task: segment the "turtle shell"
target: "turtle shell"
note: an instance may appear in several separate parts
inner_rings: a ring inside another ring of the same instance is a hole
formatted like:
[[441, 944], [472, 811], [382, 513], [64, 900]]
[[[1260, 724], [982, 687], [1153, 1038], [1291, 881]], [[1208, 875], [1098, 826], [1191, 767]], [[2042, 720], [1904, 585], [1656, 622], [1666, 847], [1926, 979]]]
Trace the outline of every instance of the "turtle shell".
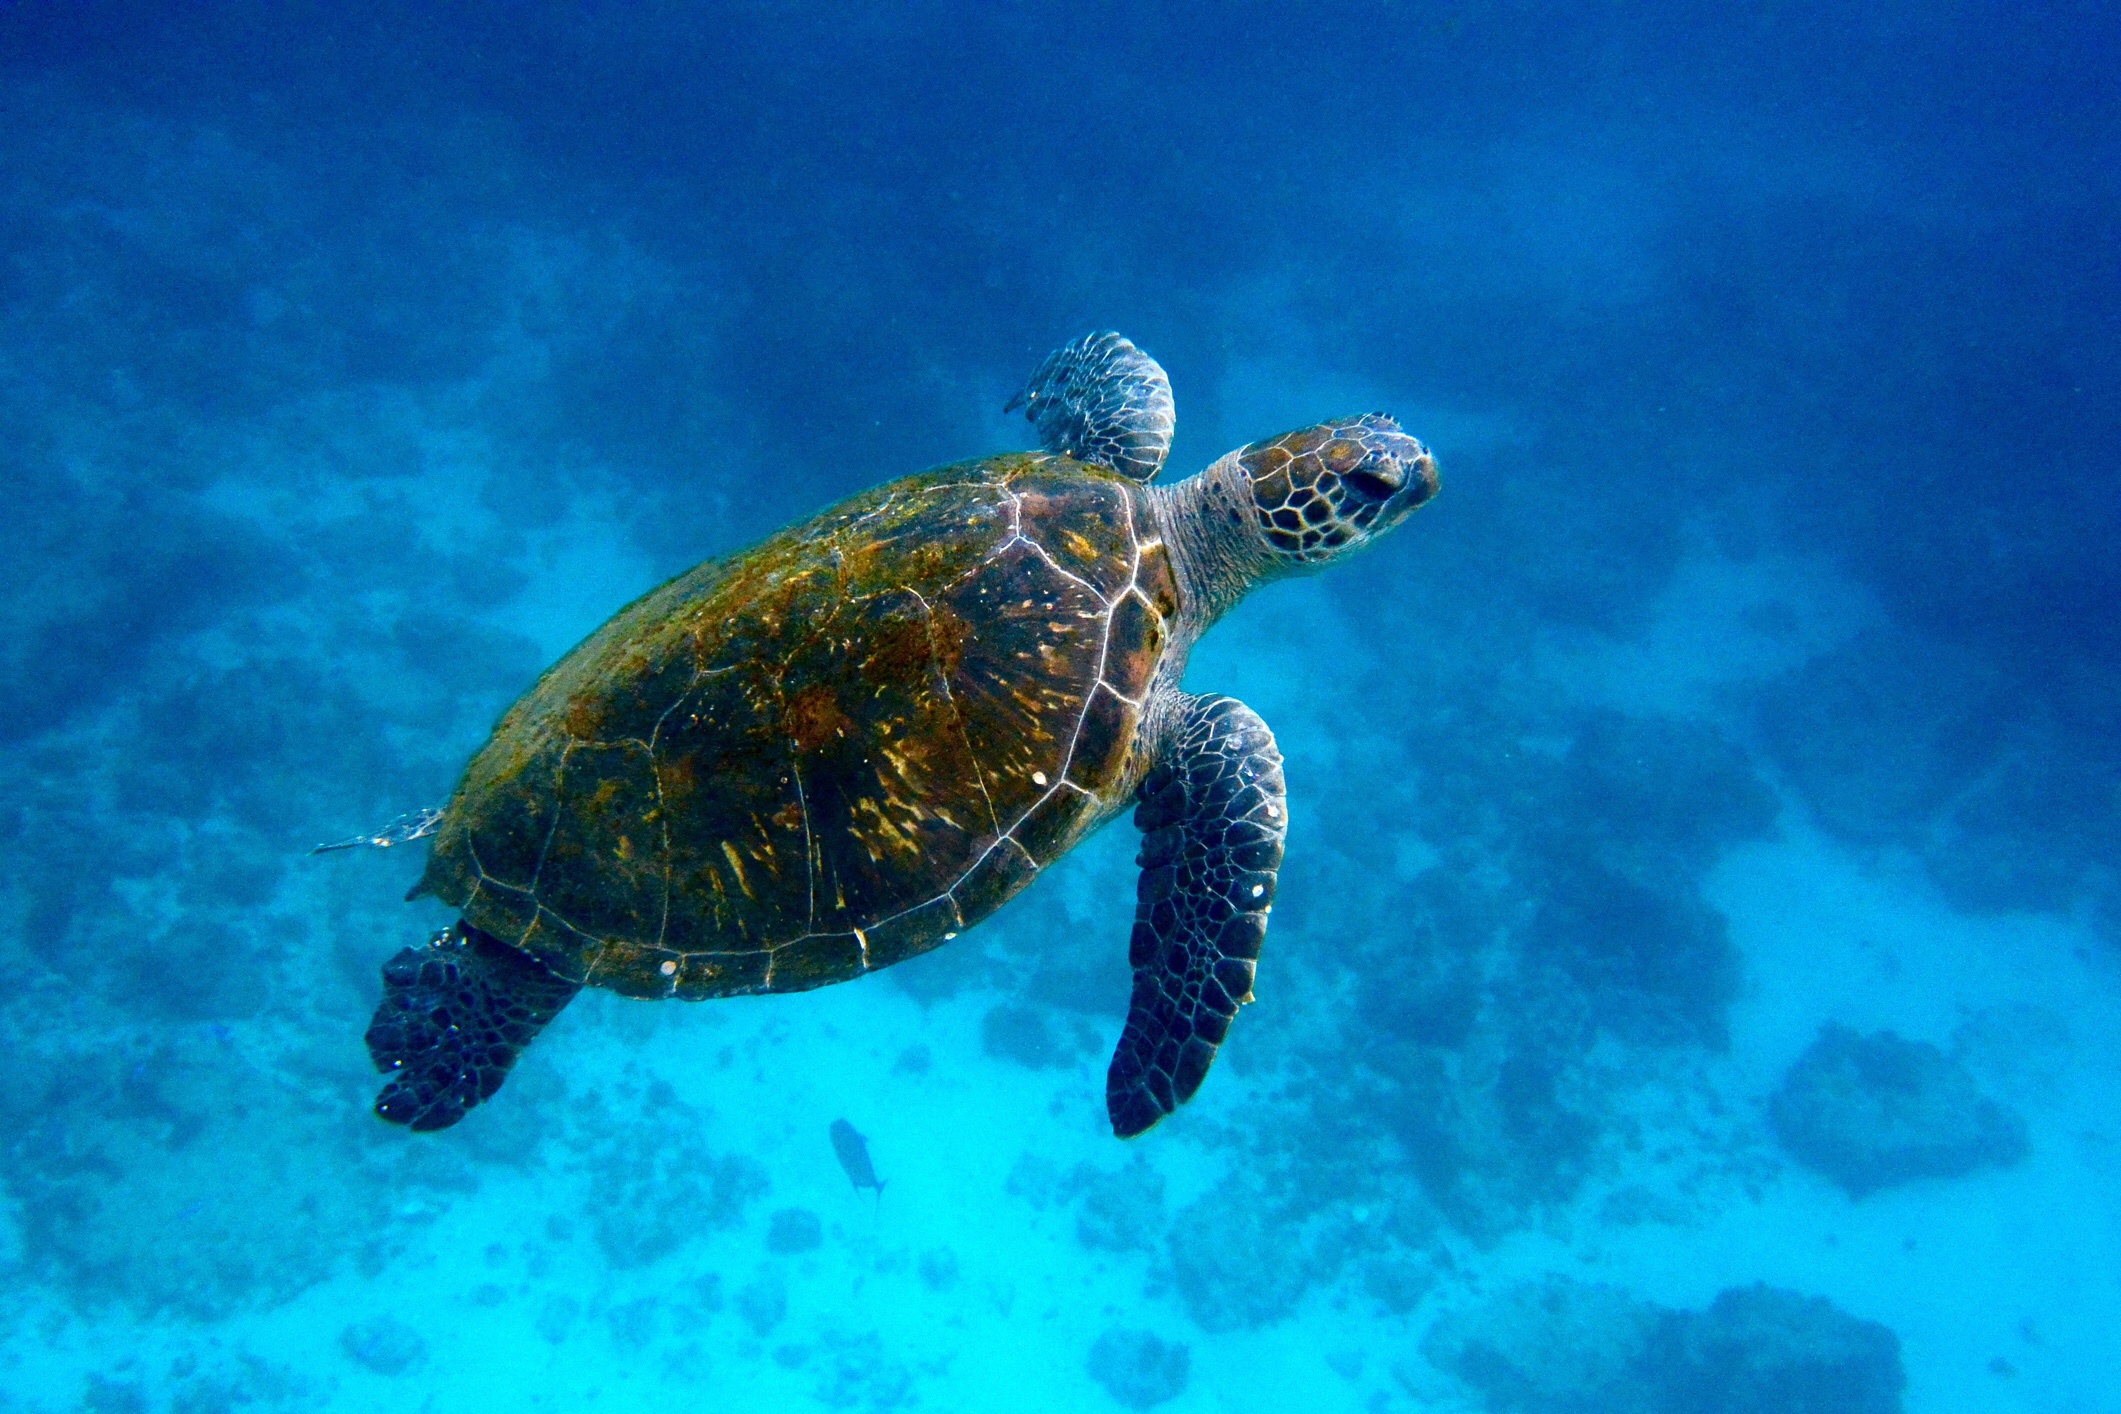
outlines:
[[736, 556], [702, 565], [636, 601], [559, 662], [508, 712], [468, 767], [437, 831], [425, 884], [478, 927], [520, 947], [561, 975], [634, 995], [698, 997], [799, 990], [845, 979], [929, 949], [986, 916], [1127, 801], [1145, 766], [1133, 748], [1143, 703], [1172, 633], [1181, 594], [1139, 487], [1112, 473], [1059, 456], [1023, 453], [937, 468], [865, 492]]

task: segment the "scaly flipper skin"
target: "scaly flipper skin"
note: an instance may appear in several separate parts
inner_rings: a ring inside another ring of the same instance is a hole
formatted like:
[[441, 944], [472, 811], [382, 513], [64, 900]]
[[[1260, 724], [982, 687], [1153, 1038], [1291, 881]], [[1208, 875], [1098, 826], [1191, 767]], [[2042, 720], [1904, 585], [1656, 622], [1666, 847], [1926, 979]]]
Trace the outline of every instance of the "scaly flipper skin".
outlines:
[[421, 1132], [446, 1128], [498, 1091], [519, 1054], [581, 988], [557, 976], [528, 955], [461, 921], [424, 947], [403, 949], [382, 968], [386, 992], [364, 1037], [377, 1070], [392, 1076], [373, 1107], [379, 1117]]
[[1183, 713], [1168, 759], [1153, 767], [1140, 786], [1135, 822], [1143, 832], [1137, 912], [1130, 950], [1134, 979], [1129, 1016], [1108, 1073], [1107, 1104], [1114, 1133], [1123, 1138], [1141, 1134], [1194, 1095], [1240, 1004], [1248, 1002], [1282, 857], [1286, 823], [1281, 756], [1265, 723], [1240, 701], [1220, 695], [1184, 698]]
[[1085, 335], [1049, 354], [1025, 387], [1004, 406], [1005, 413], [1023, 406], [1046, 450], [1105, 467], [1142, 484], [1150, 482], [1162, 468], [1175, 430], [1175, 407], [1168, 378], [1156, 361], [1119, 334], [1108, 331]]

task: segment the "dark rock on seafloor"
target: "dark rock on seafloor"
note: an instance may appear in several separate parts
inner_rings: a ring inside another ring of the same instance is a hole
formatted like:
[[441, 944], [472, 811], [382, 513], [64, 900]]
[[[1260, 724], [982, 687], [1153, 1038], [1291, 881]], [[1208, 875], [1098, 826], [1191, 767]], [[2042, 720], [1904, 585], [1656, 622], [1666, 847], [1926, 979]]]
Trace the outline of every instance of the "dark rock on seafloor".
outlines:
[[1119, 1404], [1131, 1410], [1146, 1410], [1179, 1396], [1186, 1389], [1190, 1374], [1190, 1351], [1184, 1344], [1168, 1343], [1146, 1331], [1116, 1328], [1104, 1332], [1092, 1345], [1086, 1361], [1087, 1371]]
[[554, 1294], [545, 1300], [534, 1322], [534, 1328], [541, 1338], [553, 1345], [563, 1344], [571, 1335], [581, 1314], [581, 1303], [573, 1297], [565, 1294]]
[[1641, 1299], [1619, 1288], [1553, 1277], [1511, 1289], [1483, 1305], [1446, 1316], [1433, 1327], [1420, 1348], [1429, 1363], [1461, 1380], [1493, 1414], [1898, 1414], [1905, 1381], [1897, 1338], [1887, 1327], [1848, 1315], [1823, 1298], [1757, 1285], [1722, 1291], [1706, 1311], [1672, 1310]]
[[667, 1083], [659, 1080], [646, 1086], [638, 1114], [600, 1113], [585, 1134], [583, 1169], [589, 1180], [586, 1196], [586, 1225], [609, 1266], [617, 1270], [644, 1267], [675, 1254], [707, 1234], [743, 1227], [750, 1204], [765, 1195], [770, 1183], [765, 1169], [757, 1160], [740, 1153], [715, 1151], [704, 1141], [705, 1116], [681, 1100]]
[[736, 1292], [734, 1300], [735, 1310], [756, 1335], [764, 1338], [787, 1317], [788, 1299], [786, 1283], [778, 1274], [768, 1271]]
[[110, 1378], [91, 1372], [79, 1406], [84, 1414], [147, 1414], [149, 1403], [137, 1382]]
[[1899, 1410], [1905, 1381], [1897, 1337], [1886, 1326], [1847, 1315], [1825, 1299], [1758, 1284], [1722, 1291], [1705, 1313], [1673, 1312], [1664, 1314], [1642, 1362], [1643, 1370], [1656, 1372], [1660, 1414], [1883, 1414]]
[[1525, 958], [1536, 965], [1554, 968], [1574, 992], [1589, 1003], [1589, 1019], [1624, 1042], [1648, 1046], [1704, 1045], [1721, 1050], [1727, 1043], [1725, 1014], [1740, 988], [1741, 966], [1724, 918], [1691, 889], [1659, 889], [1595, 866], [1553, 868], [1547, 896], [1540, 902], [1525, 940]]
[[1817, 820], [1838, 837], [1867, 847], [1913, 841], [1939, 810], [1977, 779], [1990, 763], [2008, 715], [2003, 683], [1993, 666], [1974, 652], [1917, 633], [1875, 627], [1762, 688], [1758, 698], [1761, 741], [1789, 781], [1803, 795]]
[[[1173, 1216], [1165, 1249], [1173, 1290], [1194, 1322], [1210, 1333], [1259, 1328], [1288, 1317], [1296, 1308], [1317, 1272], [1312, 1255], [1303, 1248], [1301, 1227], [1273, 1205], [1260, 1185], [1239, 1181], [1204, 1194]], [[1197, 1234], [1214, 1232], [1213, 1241], [1198, 1240]]]
[[1074, 1064], [1079, 1056], [1078, 1050], [1050, 1024], [1043, 1010], [1035, 1006], [1006, 1003], [990, 1009], [982, 1021], [982, 1044], [986, 1055], [1008, 1060], [1032, 1069], [1065, 1068]]
[[412, 1326], [387, 1315], [379, 1315], [368, 1320], [351, 1324], [344, 1328], [340, 1337], [341, 1348], [355, 1362], [381, 1375], [394, 1376], [404, 1374], [422, 1362], [427, 1354], [427, 1343]]
[[1930, 1043], [1906, 1040], [1889, 1031], [1866, 1036], [1840, 1024], [1829, 1024], [1788, 1072], [1769, 1103], [1770, 1122], [1783, 1147], [1801, 1163], [1831, 1179], [1855, 1198], [1920, 1179], [1957, 1177], [1987, 1166], [2006, 1166], [2022, 1160], [2029, 1151], [2025, 1122], [2019, 1115], [1980, 1093], [1972, 1074]]

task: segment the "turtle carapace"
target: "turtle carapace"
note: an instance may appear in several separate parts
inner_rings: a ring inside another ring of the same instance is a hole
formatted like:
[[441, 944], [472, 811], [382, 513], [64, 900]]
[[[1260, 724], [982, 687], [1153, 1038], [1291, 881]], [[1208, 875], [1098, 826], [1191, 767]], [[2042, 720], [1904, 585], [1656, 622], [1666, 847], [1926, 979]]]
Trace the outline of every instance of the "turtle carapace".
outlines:
[[417, 1130], [447, 1127], [497, 1091], [518, 1054], [584, 984], [650, 999], [799, 991], [854, 978], [938, 946], [978, 923], [1094, 830], [1131, 806], [1142, 837], [1129, 1014], [1108, 1074], [1107, 1107], [1117, 1135], [1140, 1134], [1194, 1094], [1254, 982], [1286, 831], [1282, 760], [1266, 722], [1236, 699], [1180, 691], [1189, 647], [1256, 584], [1326, 565], [1389, 532], [1438, 488], [1430, 452], [1382, 414], [1339, 419], [1237, 449], [1186, 481], [1152, 485], [1170, 444], [1174, 409], [1164, 370], [1125, 338], [1091, 334], [1053, 353], [1009, 407], [1024, 406], [1044, 449], [947, 465], [873, 487], [742, 552], [703, 564], [632, 603], [554, 666], [504, 716], [437, 818], [422, 886], [462, 914], [453, 928], [385, 964], [383, 998], [365, 1039], [386, 1083], [375, 1112]]

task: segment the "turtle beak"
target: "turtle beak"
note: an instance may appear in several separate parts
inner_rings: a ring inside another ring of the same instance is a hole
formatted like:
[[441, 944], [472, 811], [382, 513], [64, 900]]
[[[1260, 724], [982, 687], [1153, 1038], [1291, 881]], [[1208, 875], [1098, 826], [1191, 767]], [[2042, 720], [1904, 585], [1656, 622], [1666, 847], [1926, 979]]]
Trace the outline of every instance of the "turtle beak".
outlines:
[[1401, 503], [1401, 511], [1410, 511], [1419, 507], [1435, 496], [1441, 486], [1433, 455], [1428, 448], [1412, 438], [1407, 438], [1415, 454], [1411, 460], [1400, 463], [1403, 474], [1403, 484], [1395, 493], [1394, 500]]
[[1391, 419], [1375, 414], [1362, 420], [1365, 425], [1361, 439], [1369, 453], [1358, 466], [1340, 475], [1343, 482], [1357, 495], [1382, 504], [1379, 521], [1390, 526], [1434, 496], [1439, 485], [1433, 454], [1419, 440], [1404, 433]]

